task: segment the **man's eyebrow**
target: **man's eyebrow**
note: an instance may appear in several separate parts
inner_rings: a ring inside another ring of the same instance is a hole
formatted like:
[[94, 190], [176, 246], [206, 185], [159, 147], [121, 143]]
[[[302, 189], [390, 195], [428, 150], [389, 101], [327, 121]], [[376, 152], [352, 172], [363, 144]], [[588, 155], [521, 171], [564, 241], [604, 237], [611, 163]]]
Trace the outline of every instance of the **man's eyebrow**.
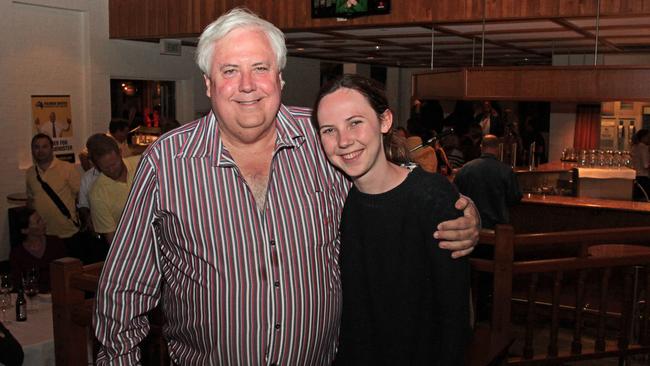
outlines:
[[227, 63], [225, 64], [219, 64], [219, 69], [222, 69], [228, 67], [237, 67], [239, 66], [235, 64], [231, 64]]

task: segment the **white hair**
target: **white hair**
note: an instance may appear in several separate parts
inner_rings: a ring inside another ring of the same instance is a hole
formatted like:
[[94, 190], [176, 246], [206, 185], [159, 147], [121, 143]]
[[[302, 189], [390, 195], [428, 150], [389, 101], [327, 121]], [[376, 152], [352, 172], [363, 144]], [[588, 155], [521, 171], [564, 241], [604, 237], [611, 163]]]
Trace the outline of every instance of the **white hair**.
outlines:
[[226, 36], [230, 32], [236, 29], [245, 28], [256, 28], [263, 32], [268, 38], [270, 45], [276, 56], [277, 65], [280, 72], [285, 68], [287, 49], [283, 32], [271, 23], [261, 18], [246, 8], [238, 7], [229, 11], [207, 26], [202, 33], [199, 39], [195, 59], [198, 66], [205, 75], [209, 76], [212, 64], [212, 56], [215, 43]]

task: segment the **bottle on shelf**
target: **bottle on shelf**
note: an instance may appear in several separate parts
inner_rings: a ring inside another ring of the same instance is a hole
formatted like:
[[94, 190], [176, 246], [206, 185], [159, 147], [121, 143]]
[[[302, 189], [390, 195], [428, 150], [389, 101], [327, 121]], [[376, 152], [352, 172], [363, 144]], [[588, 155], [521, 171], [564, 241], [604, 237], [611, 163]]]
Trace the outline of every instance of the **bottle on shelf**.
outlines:
[[15, 307], [16, 305], [16, 321], [26, 321], [27, 319], [27, 303], [25, 297], [23, 288], [19, 288], [18, 293], [16, 300]]

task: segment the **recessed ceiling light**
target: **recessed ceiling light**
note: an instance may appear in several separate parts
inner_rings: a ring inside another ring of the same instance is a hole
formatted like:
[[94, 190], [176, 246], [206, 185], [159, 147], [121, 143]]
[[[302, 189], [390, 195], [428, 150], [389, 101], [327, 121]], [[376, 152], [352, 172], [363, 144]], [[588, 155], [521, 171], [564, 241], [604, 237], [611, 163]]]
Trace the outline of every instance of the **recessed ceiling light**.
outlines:
[[378, 46], [377, 44], [375, 47], [376, 50], [379, 50], [380, 48], [379, 44]]
[[304, 48], [300, 47], [295, 50], [299, 51], [304, 51]]

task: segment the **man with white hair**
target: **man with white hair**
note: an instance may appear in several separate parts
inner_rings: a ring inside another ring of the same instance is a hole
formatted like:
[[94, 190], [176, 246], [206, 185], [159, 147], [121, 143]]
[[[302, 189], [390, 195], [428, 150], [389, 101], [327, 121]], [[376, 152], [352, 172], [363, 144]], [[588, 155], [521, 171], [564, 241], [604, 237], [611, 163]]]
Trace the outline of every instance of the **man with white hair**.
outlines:
[[[268, 22], [243, 9], [233, 9], [208, 26], [200, 36], [196, 59], [203, 73], [212, 110], [207, 116], [178, 128], [155, 142], [143, 156], [99, 282], [94, 322], [96, 338], [102, 343], [98, 363], [130, 364], [139, 362], [137, 346], [150, 329], [145, 314], [161, 302], [166, 321], [164, 332], [172, 363], [186, 365], [330, 365], [335, 355], [339, 324], [340, 292], [338, 257], [338, 224], [350, 182], [327, 161], [309, 119], [311, 110], [281, 105], [282, 72], [287, 59], [283, 33]], [[457, 207], [465, 208], [466, 217], [442, 224], [436, 235], [443, 240], [441, 245], [456, 250], [455, 257], [470, 252], [478, 235], [478, 213], [463, 200]]]

